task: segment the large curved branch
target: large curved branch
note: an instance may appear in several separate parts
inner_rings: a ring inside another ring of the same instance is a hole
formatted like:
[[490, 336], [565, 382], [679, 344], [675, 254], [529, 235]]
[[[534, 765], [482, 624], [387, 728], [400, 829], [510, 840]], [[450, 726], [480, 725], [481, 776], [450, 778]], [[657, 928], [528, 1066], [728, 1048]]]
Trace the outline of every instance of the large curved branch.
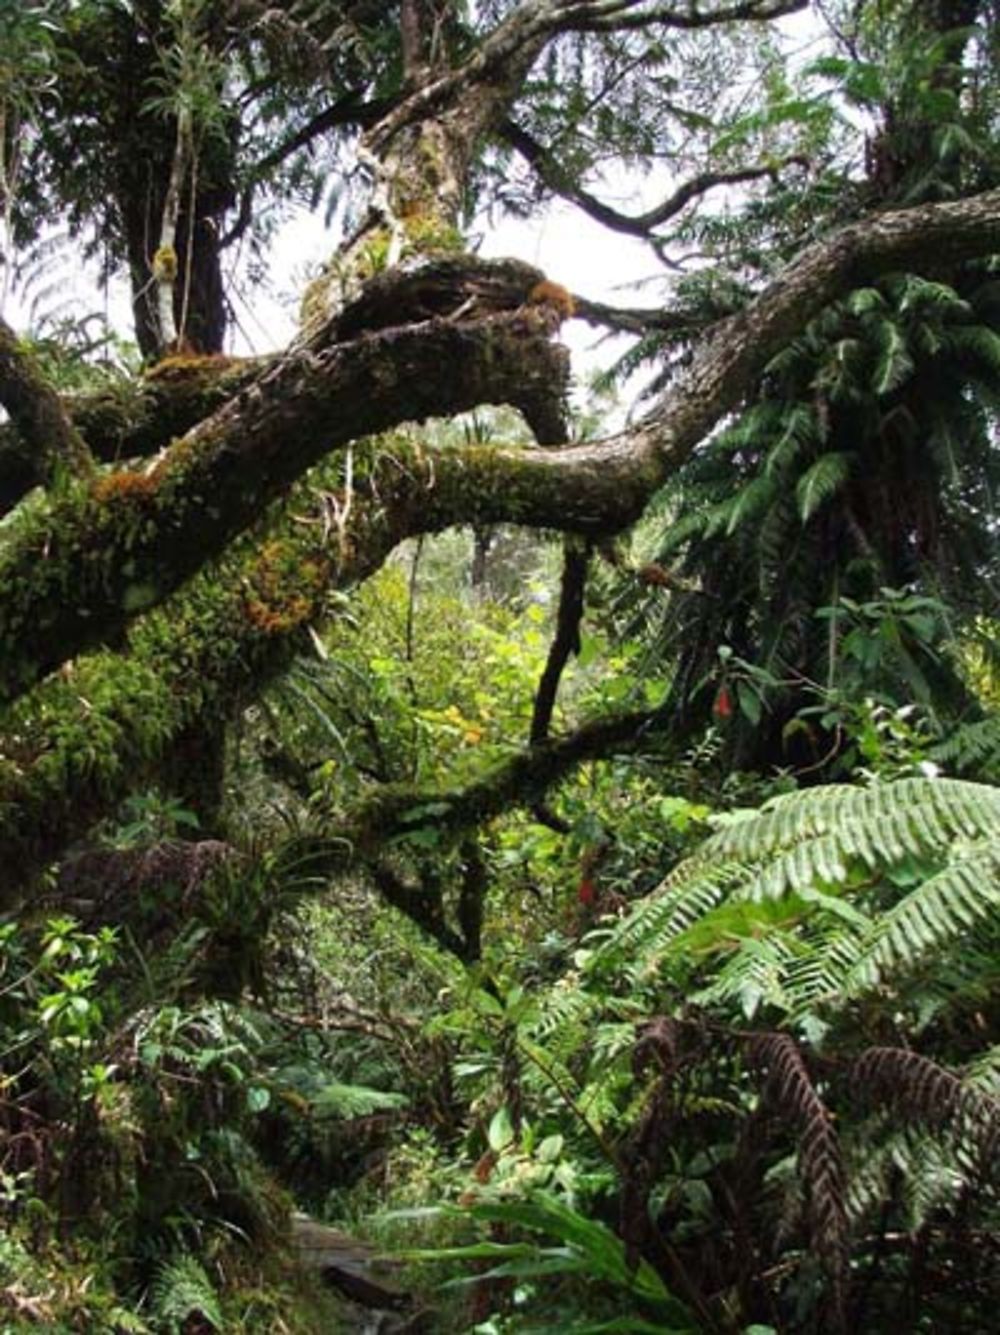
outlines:
[[[232, 398], [234, 394], [259, 375], [272, 359], [233, 359], [210, 357], [163, 367], [137, 381], [122, 381], [97, 391], [63, 398], [62, 407], [74, 430], [83, 438], [93, 460], [104, 464], [153, 456]], [[11, 511], [40, 480], [26, 446], [24, 432], [13, 422], [0, 426], [0, 517]]]
[[408, 421], [465, 410], [486, 402], [514, 404], [531, 417], [564, 388], [566, 355], [548, 341], [549, 324], [542, 308], [521, 306], [539, 273], [513, 262], [467, 266], [473, 291], [485, 290], [515, 310], [457, 320], [447, 316], [359, 335], [347, 344], [329, 342], [329, 330], [290, 352], [170, 449], [151, 472], [111, 474], [33, 515], [0, 558], [0, 699], [12, 699], [53, 667], [115, 634], [137, 613], [158, 604], [258, 518], [264, 508], [335, 447]]
[[[154, 456], [215, 411], [277, 361], [276, 357], [234, 358], [205, 357], [164, 363], [136, 382], [123, 380], [96, 391], [63, 398], [63, 407], [76, 431], [81, 435], [96, 462], [106, 463], [134, 461]], [[573, 316], [596, 327], [642, 335], [655, 330], [689, 339], [730, 311], [720, 311], [703, 320], [688, 312], [663, 309], [614, 307], [574, 293], [572, 297]], [[22, 432], [12, 423], [0, 424], [0, 518], [11, 511], [41, 479]], [[345, 312], [359, 333], [374, 316], [375, 298], [371, 294], [354, 319], [351, 310]], [[382, 304], [388, 309], [390, 301], [387, 293]]]
[[695, 0], [691, 0], [682, 8], [676, 4], [651, 4], [646, 0], [561, 0], [569, 26], [576, 31], [625, 31], [660, 25], [680, 30], [695, 30], [737, 21], [766, 22], [801, 11], [807, 6], [808, 0], [742, 0], [707, 11]]
[[[415, 326], [379, 331], [331, 348], [317, 342], [295, 350], [176, 446], [149, 478], [103, 479], [96, 492], [80, 490], [33, 518], [0, 559], [0, 697], [10, 699], [53, 666], [123, 628], [133, 616], [158, 602], [258, 516], [263, 502], [278, 495], [335, 445], [401, 422], [459, 410], [486, 401], [523, 403], [550, 395], [561, 357], [544, 339], [544, 315], [529, 307], [511, 314], [486, 315], [463, 322], [443, 316]], [[454, 466], [438, 463], [437, 486], [420, 497], [429, 530], [457, 523], [511, 522], [550, 527], [592, 536], [626, 527], [640, 515], [650, 497], [723, 415], [737, 406], [775, 353], [816, 313], [850, 287], [892, 267], [947, 264], [1000, 250], [1000, 189], [962, 201], [876, 215], [807, 250], [745, 310], [721, 323], [678, 382], [635, 429], [607, 440], [559, 449], [485, 451]]]
[[523, 0], [478, 46], [475, 52], [456, 68], [423, 83], [370, 130], [370, 146], [377, 151], [404, 128], [433, 114], [461, 117], [478, 135], [494, 124], [508, 110], [523, 80], [548, 43], [561, 33], [639, 29], [657, 26], [687, 31], [738, 21], [768, 21], [803, 9], [809, 0], [738, 0], [709, 12], [695, 4], [650, 4], [645, 0]]
[[[349, 519], [330, 533], [326, 495], [308, 506], [308, 495], [296, 496], [287, 517], [258, 553], [237, 554], [134, 627], [127, 654], [104, 653], [80, 660], [64, 673], [56, 674], [0, 720], [0, 901], [23, 894], [34, 874], [116, 808], [125, 795], [157, 776], [201, 719], [233, 717], [249, 695], [309, 646], [305, 627], [326, 614], [330, 589], [349, 588], [373, 573], [403, 539], [465, 520], [479, 497], [487, 518], [514, 517], [537, 491], [536, 461], [545, 451], [494, 451], [468, 447], [438, 453], [401, 440], [371, 444], [356, 452]], [[454, 816], [434, 816], [459, 830], [508, 801], [512, 788], [536, 793], [542, 775], [560, 773], [559, 765], [594, 754], [597, 738], [610, 745], [621, 722], [575, 744], [555, 742], [531, 750], [535, 759], [511, 767], [504, 782], [491, 780], [456, 804]], [[359, 854], [372, 856], [381, 831], [413, 829], [417, 816], [412, 792], [405, 798], [386, 794], [380, 815], [371, 808], [348, 832]], [[534, 499], [535, 512], [555, 523], [561, 507], [557, 472], [543, 507]]]

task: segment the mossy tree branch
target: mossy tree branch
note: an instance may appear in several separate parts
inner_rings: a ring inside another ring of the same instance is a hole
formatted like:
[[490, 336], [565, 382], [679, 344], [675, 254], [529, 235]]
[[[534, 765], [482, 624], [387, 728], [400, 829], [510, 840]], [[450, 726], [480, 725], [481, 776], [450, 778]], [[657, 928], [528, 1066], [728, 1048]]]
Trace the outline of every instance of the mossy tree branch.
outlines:
[[[458, 319], [444, 316], [331, 344], [329, 330], [293, 350], [177, 444], [150, 475], [118, 474], [71, 494], [31, 519], [0, 558], [0, 700], [13, 698], [58, 664], [119, 631], [138, 613], [160, 602], [257, 518], [264, 507], [335, 446], [399, 423], [492, 402], [519, 403], [530, 416], [550, 406], [564, 370], [562, 354], [547, 342], [552, 312], [532, 306]], [[877, 215], [807, 249], [745, 310], [718, 325], [681, 380], [635, 429], [599, 442], [554, 449], [488, 452], [477, 465], [446, 470], [424, 503], [429, 512], [428, 530], [458, 523], [509, 522], [556, 528], [589, 536], [619, 530], [636, 520], [655, 491], [724, 414], [738, 405], [772, 357], [810, 318], [851, 286], [899, 266], [944, 266], [1000, 250], [1000, 190], [967, 199]]]
[[40, 483], [47, 486], [61, 479], [90, 476], [93, 470], [93, 461], [79, 433], [68, 416], [56, 391], [45, 379], [27, 348], [20, 343], [14, 331], [4, 320], [0, 319], [0, 402], [7, 411], [17, 431], [22, 448], [18, 463], [33, 485]]
[[[134, 624], [123, 653], [106, 651], [83, 658], [39, 686], [0, 715], [0, 842], [5, 854], [0, 873], [0, 896], [16, 897], [36, 871], [114, 810], [125, 795], [169, 769], [174, 755], [206, 717], [233, 717], [270, 677], [286, 668], [295, 654], [308, 648], [307, 625], [326, 616], [330, 589], [351, 587], [376, 571], [399, 542], [418, 533], [442, 529], [478, 506], [488, 520], [513, 511], [497, 501], [509, 493], [513, 507], [525, 487], [528, 503], [538, 507], [538, 478], [531, 466], [522, 479], [519, 453], [476, 450], [430, 451], [401, 439], [373, 443], [355, 452], [350, 517], [342, 529], [329, 532], [323, 499], [311, 503], [305, 487], [293, 494], [282, 522], [254, 541], [247, 536], [221, 566], [204, 573], [168, 603]], [[491, 786], [465, 804], [470, 812], [485, 812], [490, 802], [504, 800], [520, 785], [532, 792], [528, 774], [511, 769], [508, 788]], [[527, 768], [539, 775], [563, 753], [539, 749]], [[546, 508], [558, 505], [558, 476], [549, 475]], [[545, 452], [525, 451], [533, 461]]]

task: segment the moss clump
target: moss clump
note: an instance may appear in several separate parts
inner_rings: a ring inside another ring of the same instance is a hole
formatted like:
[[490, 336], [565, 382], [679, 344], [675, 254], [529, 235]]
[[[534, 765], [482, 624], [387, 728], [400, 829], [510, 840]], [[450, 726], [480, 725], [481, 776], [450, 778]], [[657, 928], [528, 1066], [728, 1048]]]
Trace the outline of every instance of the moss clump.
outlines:
[[528, 297], [528, 305], [542, 305], [548, 307], [558, 314], [561, 319], [571, 319], [575, 313], [575, 303], [572, 295], [566, 287], [546, 279], [537, 283], [530, 291]]
[[93, 499], [100, 504], [106, 504], [121, 500], [129, 501], [150, 499], [157, 492], [158, 480], [153, 473], [142, 473], [130, 470], [124, 470], [107, 474], [97, 479], [92, 488]]
[[328, 566], [315, 556], [305, 558], [292, 542], [271, 541], [262, 548], [259, 559], [248, 581], [252, 594], [246, 602], [246, 616], [253, 626], [266, 635], [283, 635], [315, 617], [329, 575]]

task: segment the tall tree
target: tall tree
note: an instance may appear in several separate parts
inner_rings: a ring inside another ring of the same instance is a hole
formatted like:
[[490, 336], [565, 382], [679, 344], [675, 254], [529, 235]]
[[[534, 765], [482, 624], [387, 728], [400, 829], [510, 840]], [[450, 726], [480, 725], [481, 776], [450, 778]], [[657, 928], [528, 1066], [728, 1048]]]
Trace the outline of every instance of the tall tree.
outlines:
[[[835, 738], [803, 722], [788, 727], [797, 710], [816, 708], [822, 690], [889, 702], [913, 699], [953, 720], [973, 704], [954, 659], [939, 653], [947, 631], [972, 624], [996, 605], [998, 569], [990, 500], [996, 486], [995, 409], [1000, 381], [1000, 316], [990, 264], [948, 264], [942, 259], [929, 278], [892, 272], [826, 309], [768, 365], [739, 420], [681, 469], [662, 503], [665, 522], [653, 554], [674, 575], [673, 593], [627, 588], [623, 600], [650, 628], [656, 653], [674, 674], [669, 708], [686, 733], [706, 725], [716, 706], [734, 757], [745, 766], [801, 763], [815, 774], [819, 758], [837, 759]], [[971, 1], [957, 7], [926, 3], [845, 8], [835, 54], [815, 62], [811, 77], [835, 82], [838, 96], [864, 113], [869, 125], [862, 155], [831, 162], [824, 187], [841, 213], [945, 199], [997, 184], [991, 6]], [[788, 191], [779, 184], [764, 195], [748, 228], [739, 222], [703, 239], [723, 263], [768, 264], [789, 242]], [[669, 333], [652, 340], [662, 348], [678, 337]], [[811, 208], [799, 220], [815, 227]], [[706, 299], [705, 278], [693, 298]]]

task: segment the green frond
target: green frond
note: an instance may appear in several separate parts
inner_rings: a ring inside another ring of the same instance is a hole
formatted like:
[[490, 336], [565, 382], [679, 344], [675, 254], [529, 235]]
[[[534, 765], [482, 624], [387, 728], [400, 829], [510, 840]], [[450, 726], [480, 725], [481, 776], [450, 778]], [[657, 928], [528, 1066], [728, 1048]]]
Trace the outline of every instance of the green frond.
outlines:
[[953, 940], [1000, 911], [1000, 838], [995, 837], [960, 855], [957, 860], [936, 875], [925, 881], [879, 918], [863, 944], [857, 961], [846, 981], [847, 988], [853, 992], [875, 984], [899, 965], [909, 967], [932, 952], [939, 951]]
[[[706, 841], [698, 855], [703, 862], [734, 861], [753, 863], [829, 833], [835, 837], [845, 857], [859, 857], [872, 866], [879, 858], [889, 863], [911, 852], [942, 852], [957, 837], [973, 838], [989, 835], [1000, 818], [1000, 789], [959, 780], [914, 777], [868, 787], [836, 784], [790, 793], [774, 799], [748, 818], [726, 824]], [[829, 856], [827, 847], [817, 856]]]
[[952, 326], [943, 332], [943, 342], [948, 351], [959, 356], [967, 357], [979, 363], [993, 375], [1000, 375], [1000, 335], [985, 325], [980, 324]]
[[747, 1019], [752, 1019], [763, 1005], [788, 1013], [792, 1010], [792, 1003], [784, 985], [791, 962], [800, 951], [793, 937], [773, 931], [764, 936], [745, 938], [724, 965], [716, 971], [711, 984], [693, 995], [692, 1000], [697, 1004], [705, 1006], [736, 1004]]
[[[765, 999], [793, 1014], [806, 1013], [820, 998], [863, 993], [888, 976], [946, 952], [955, 941], [995, 919], [1000, 905], [1000, 790], [983, 784], [920, 777], [867, 787], [832, 785], [781, 796], [757, 811], [728, 821], [611, 932], [590, 961], [596, 969], [626, 965], [641, 976], [657, 969], [665, 957], [702, 959], [730, 952], [703, 1001]], [[907, 887], [893, 907], [877, 912], [865, 897], [866, 887]]]
[[932, 311], [936, 314], [947, 313], [952, 315], [967, 316], [971, 313], [971, 305], [949, 285], [914, 274], [905, 274], [887, 283], [901, 313], [916, 311]]
[[529, 1030], [532, 1038], [540, 1042], [548, 1040], [556, 1032], [569, 1026], [579, 1026], [589, 1022], [601, 1004], [596, 998], [574, 983], [574, 975], [565, 975], [558, 983], [544, 993], [544, 1004], [540, 1005]]
[[637, 960], [652, 945], [659, 954], [675, 939], [724, 900], [728, 894], [746, 876], [746, 868], [732, 863], [712, 867], [703, 865], [696, 858], [682, 864], [630, 914], [617, 925], [595, 953], [590, 966], [598, 970]]
[[769, 447], [764, 468], [765, 474], [770, 477], [779, 478], [786, 476], [793, 467], [805, 448], [817, 442], [819, 438], [819, 423], [815, 412], [811, 405], [800, 403], [792, 403], [787, 406], [787, 410], [775, 425], [781, 432]]
[[201, 1263], [191, 1253], [184, 1253], [164, 1263], [158, 1272], [151, 1287], [150, 1296], [153, 1313], [164, 1329], [173, 1335], [194, 1328], [220, 1331], [224, 1329], [222, 1313], [215, 1287]]
[[905, 382], [914, 369], [914, 363], [903, 334], [896, 324], [888, 320], [881, 320], [874, 328], [874, 342], [879, 356], [870, 378], [871, 389], [878, 395], [884, 395], [896, 389]]
[[887, 304], [884, 294], [876, 288], [866, 287], [853, 290], [846, 299], [846, 306], [849, 312], [857, 317], [886, 310]]
[[726, 533], [730, 535], [742, 526], [755, 521], [771, 505], [776, 493], [775, 484], [771, 478], [766, 476], [758, 476], [746, 484], [729, 507], [729, 514], [725, 529]]
[[851, 465], [851, 456], [844, 452], [829, 452], [816, 460], [798, 481], [796, 488], [796, 498], [799, 514], [803, 522], [807, 522], [819, 508], [830, 500], [841, 488], [849, 476]]

